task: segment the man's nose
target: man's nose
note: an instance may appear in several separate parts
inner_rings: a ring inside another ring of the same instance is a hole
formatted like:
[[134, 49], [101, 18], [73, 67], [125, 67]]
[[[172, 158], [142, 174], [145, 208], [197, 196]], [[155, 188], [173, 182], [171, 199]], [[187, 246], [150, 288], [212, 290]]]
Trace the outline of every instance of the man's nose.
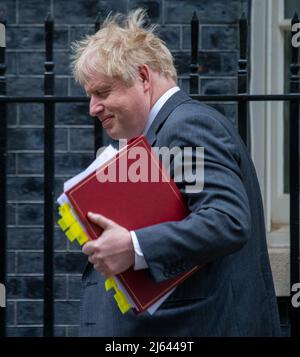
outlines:
[[89, 114], [94, 117], [94, 116], [98, 116], [96, 115], [104, 110], [104, 107], [100, 100], [96, 98], [93, 96], [91, 96], [89, 107]]

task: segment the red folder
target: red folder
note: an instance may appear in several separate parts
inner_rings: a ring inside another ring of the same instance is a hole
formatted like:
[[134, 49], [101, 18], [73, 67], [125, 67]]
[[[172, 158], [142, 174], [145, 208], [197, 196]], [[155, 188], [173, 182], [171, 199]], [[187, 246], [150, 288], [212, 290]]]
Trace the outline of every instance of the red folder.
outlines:
[[[110, 160], [101, 167], [66, 192], [72, 206], [79, 217], [91, 239], [96, 239], [101, 235], [102, 229], [88, 220], [87, 215], [89, 211], [101, 214], [130, 230], [134, 230], [148, 226], [168, 221], [177, 221], [185, 218], [189, 212], [179, 190], [152, 150], [145, 137], [141, 136], [128, 143], [128, 145], [118, 152], [116, 156]], [[151, 278], [148, 269], [135, 271], [132, 267], [117, 276], [138, 308], [138, 312], [143, 312], [174, 287], [187, 278], [199, 268], [197, 266], [192, 269], [166, 281], [157, 283]]]

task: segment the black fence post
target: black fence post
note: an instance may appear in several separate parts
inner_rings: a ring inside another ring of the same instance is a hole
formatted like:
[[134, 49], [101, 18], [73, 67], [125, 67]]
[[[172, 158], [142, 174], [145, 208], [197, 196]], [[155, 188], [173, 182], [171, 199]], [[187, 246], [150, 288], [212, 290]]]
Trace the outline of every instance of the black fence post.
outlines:
[[[103, 135], [102, 126], [100, 122], [97, 118], [95, 118], [94, 125], [94, 130], [95, 140], [94, 144], [95, 156], [97, 152], [97, 151], [103, 144]], [[99, 12], [96, 19], [95, 24], [95, 32], [96, 32], [100, 29], [102, 16], [101, 17], [101, 12]]]
[[[6, 138], [7, 134], [7, 119], [6, 115], [7, 103], [0, 103], [0, 283], [6, 285], [6, 250], [7, 228], [7, 213], [6, 192], [7, 156], [7, 142]], [[6, 81], [5, 74], [6, 70], [5, 57], [5, 42], [3, 47], [0, 46], [0, 96], [6, 96]], [[0, 307], [0, 337], [4, 337], [6, 334], [6, 307]], [[4, 43], [5, 41], [5, 30], [6, 22], [0, 20], [2, 31], [4, 25]]]
[[193, 94], [197, 94], [199, 90], [199, 84], [198, 86], [199, 81], [198, 70], [198, 51], [199, 25], [199, 21], [196, 12], [194, 12], [191, 22], [191, 54], [190, 75], [190, 93]]
[[[54, 197], [54, 136], [55, 114], [55, 103], [44, 103], [44, 336], [54, 336], [54, 308], [53, 275], [54, 271], [53, 266], [53, 247], [54, 225], [54, 218], [53, 211], [54, 205], [53, 201]], [[45, 96], [54, 95], [54, 80], [53, 43], [54, 21], [49, 12], [45, 20], [45, 35], [46, 55], [44, 81], [44, 90]]]
[[[240, 53], [240, 57], [238, 61], [238, 94], [247, 94], [248, 88], [247, 60], [247, 47], [248, 29], [248, 25], [246, 17], [244, 13], [239, 21], [239, 35]], [[239, 133], [245, 144], [249, 149], [250, 145], [248, 134], [248, 103], [246, 100], [238, 101], [238, 127]]]
[[[299, 106], [300, 102], [297, 100], [292, 100], [290, 103], [290, 131], [289, 135], [290, 165], [290, 275], [291, 293], [293, 285], [300, 282], [299, 263], [300, 252], [299, 239], [299, 188], [299, 167], [300, 163], [299, 158]], [[298, 60], [298, 48], [292, 46], [292, 58], [290, 68], [291, 75], [290, 80], [290, 93], [300, 93], [300, 81], [298, 73], [300, 66]], [[296, 308], [291, 303], [291, 312], [290, 316], [291, 320], [291, 337], [300, 337], [300, 307]], [[299, 23], [299, 19], [297, 13], [295, 13], [291, 24]]]

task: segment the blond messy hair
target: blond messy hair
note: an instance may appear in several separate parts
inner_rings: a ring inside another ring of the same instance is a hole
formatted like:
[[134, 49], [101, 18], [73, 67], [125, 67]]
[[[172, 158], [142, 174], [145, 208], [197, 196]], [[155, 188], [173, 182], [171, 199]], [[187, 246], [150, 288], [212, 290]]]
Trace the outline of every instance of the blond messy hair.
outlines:
[[145, 23], [146, 13], [144, 9], [139, 8], [129, 13], [127, 17], [119, 13], [114, 15], [109, 14], [105, 21], [98, 32], [72, 44], [73, 55], [72, 56], [72, 70], [76, 81], [82, 85], [84, 85], [98, 73], [104, 74], [111, 78], [117, 78], [122, 80], [126, 85], [131, 86], [136, 78], [138, 73], [138, 68], [144, 64], [146, 64], [154, 71], [167, 78], [170, 78], [177, 82], [177, 75], [172, 56], [169, 50], [161, 39], [154, 34], [155, 26], [142, 27]]

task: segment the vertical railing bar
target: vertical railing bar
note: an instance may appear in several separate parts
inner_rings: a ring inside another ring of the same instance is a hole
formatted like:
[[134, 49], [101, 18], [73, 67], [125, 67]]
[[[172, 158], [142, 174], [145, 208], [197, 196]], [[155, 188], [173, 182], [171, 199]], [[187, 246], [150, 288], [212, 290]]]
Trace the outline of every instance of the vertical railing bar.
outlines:
[[[0, 103], [0, 258], [0, 281], [6, 288], [6, 263], [7, 259], [6, 252], [7, 228], [7, 176], [6, 178], [7, 172], [7, 103]], [[6, 95], [6, 79], [5, 74], [6, 70], [5, 53], [5, 46], [0, 47], [0, 95]], [[2, 307], [0, 310], [0, 337], [6, 337], [6, 308]], [[6, 25], [6, 21], [0, 21], [4, 26], [4, 29]]]
[[[248, 28], [248, 24], [247, 19], [244, 12], [239, 22], [239, 39], [240, 51], [238, 63], [238, 94], [247, 94], [248, 86], [247, 61], [247, 48]], [[247, 130], [248, 126], [248, 101], [238, 101], [238, 127], [239, 133], [245, 144], [249, 148], [249, 143]]]
[[190, 93], [193, 94], [198, 94], [199, 90], [199, 86], [198, 65], [198, 59], [199, 27], [199, 21], [196, 12], [194, 12], [193, 15], [191, 22], [191, 54], [190, 75]]
[[[102, 126], [100, 122], [97, 118], [95, 118], [94, 125], [94, 146], [95, 156], [97, 152], [97, 151], [103, 144], [103, 135]], [[99, 11], [96, 19], [94, 28], [96, 33], [100, 28], [101, 24], [101, 19], [102, 17], [101, 12], [100, 13]]]
[[[296, 100], [290, 101], [290, 119], [289, 146], [290, 173], [289, 171], [290, 181], [290, 287], [292, 292], [292, 285], [300, 282], [300, 275], [299, 271], [300, 267], [299, 263], [300, 251], [299, 241], [300, 237], [299, 232], [299, 180], [300, 176], [299, 171], [299, 167], [300, 163], [299, 158], [299, 106], [300, 102]], [[298, 74], [300, 66], [298, 59], [298, 48], [291, 46], [292, 58], [290, 68], [291, 75], [290, 80], [290, 93], [299, 93], [300, 89], [300, 79]], [[290, 316], [291, 320], [291, 337], [300, 337], [300, 309], [291, 305], [291, 312]], [[291, 24], [299, 23], [299, 19], [297, 13], [295, 13], [293, 18]]]
[[[44, 336], [50, 337], [54, 335], [54, 303], [53, 282], [54, 278], [53, 257], [54, 216], [53, 214], [54, 198], [54, 136], [55, 114], [55, 103], [45, 103], [44, 106]], [[44, 91], [45, 95], [54, 95], [54, 80], [53, 43], [54, 20], [49, 12], [45, 20], [45, 37], [46, 55], [44, 81]]]

